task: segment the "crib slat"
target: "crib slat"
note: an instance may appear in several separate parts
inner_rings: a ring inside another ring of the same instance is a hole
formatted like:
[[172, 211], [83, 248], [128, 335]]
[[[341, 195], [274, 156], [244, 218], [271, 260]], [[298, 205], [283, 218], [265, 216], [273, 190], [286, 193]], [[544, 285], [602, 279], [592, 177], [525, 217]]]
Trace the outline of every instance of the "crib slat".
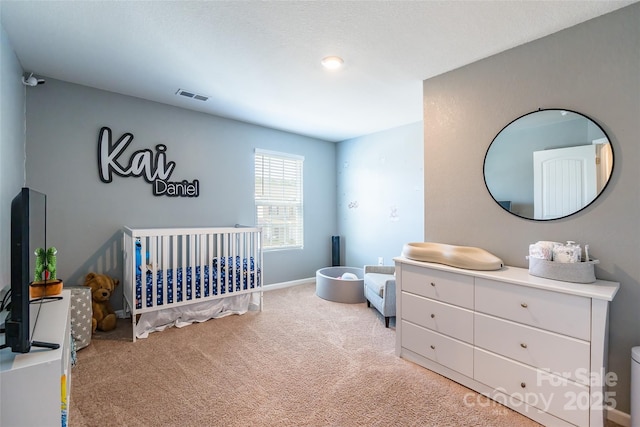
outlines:
[[162, 262], [158, 265], [154, 265], [153, 268], [158, 270], [162, 272], [162, 281], [164, 288], [162, 295], [162, 305], [166, 306], [168, 303], [168, 297], [170, 289], [168, 277], [168, 272], [166, 266], [168, 265], [167, 252], [164, 248], [168, 248], [170, 236], [162, 236], [161, 241], [160, 250], [160, 254], [162, 258]]
[[239, 264], [237, 266], [237, 272], [238, 278], [236, 282], [237, 283], [236, 288], [237, 291], [241, 291], [244, 289], [243, 264], [243, 260], [242, 255], [245, 255], [244, 248], [244, 237], [243, 233], [237, 233], [235, 237], [237, 245], [237, 252], [236, 256]]
[[224, 275], [222, 281], [222, 290], [223, 294], [226, 294], [228, 289], [229, 271], [228, 261], [229, 245], [229, 233], [225, 233], [223, 236], [223, 251], [222, 253], [224, 258], [223, 259], [224, 264], [220, 267], [224, 271]]
[[222, 294], [221, 279], [221, 256], [222, 252], [221, 247], [221, 237], [222, 236], [218, 235], [216, 241], [216, 256], [217, 260], [216, 277], [217, 290], [216, 294], [218, 295]]
[[[203, 235], [199, 235], [198, 254], [198, 262], [197, 264], [200, 268], [200, 273], [197, 277], [197, 289], [200, 289], [200, 296], [197, 298], [204, 298], [205, 292], [204, 288], [205, 288], [204, 280], [205, 274], [205, 261], [206, 239], [206, 234], [201, 234]], [[192, 273], [195, 274], [195, 271]]]
[[[178, 297], [177, 267], [178, 265], [178, 236], [174, 234], [170, 236], [171, 242], [171, 260], [172, 260], [170, 265], [171, 269], [171, 276], [173, 287], [173, 302], [175, 303], [181, 301]], [[164, 267], [168, 270], [169, 266]]]
[[[157, 246], [156, 243], [156, 238], [150, 236], [149, 241], [149, 260], [146, 256], [146, 251], [142, 258], [144, 260], [142, 266], [143, 275], [146, 275], [147, 267], [148, 263], [154, 264], [155, 262]], [[151, 291], [151, 296], [146, 295], [145, 300], [149, 298], [151, 307], [155, 307], [157, 302], [156, 300], [157, 296], [157, 271], [153, 268], [151, 271], [152, 284]]]
[[207, 267], [209, 267], [208, 271], [208, 275], [209, 285], [207, 290], [209, 297], [213, 296], [213, 282], [212, 278], [213, 262], [213, 256], [214, 258], [213, 249], [213, 234], [209, 233], [211, 234], [206, 235], [209, 237], [209, 242], [207, 245], [208, 252], [207, 253]]
[[183, 302], [187, 300], [188, 296], [186, 287], [185, 274], [187, 265], [186, 261], [187, 257], [188, 235], [182, 235], [180, 239], [181, 241], [181, 257], [178, 264], [175, 265], [176, 269], [181, 266], [182, 270], [182, 282], [181, 282], [182, 300]]
[[235, 238], [235, 234], [231, 233], [229, 234], [231, 251], [230, 257], [231, 261], [230, 263], [231, 267], [230, 281], [231, 281], [229, 288], [229, 292], [235, 292], [236, 282], [237, 277], [236, 266], [236, 261], [237, 243]]
[[234, 234], [229, 233], [229, 249], [228, 253], [229, 269], [229, 284], [228, 289], [229, 293], [234, 292], [235, 276], [235, 243]]
[[[195, 270], [195, 253], [196, 249], [195, 246], [196, 239], [194, 234], [189, 236], [189, 257], [188, 268], [187, 273], [190, 269], [192, 280], [190, 281], [187, 280], [190, 292], [189, 295], [191, 300], [195, 299], [195, 275], [196, 277]], [[183, 281], [187, 279], [183, 278]]]

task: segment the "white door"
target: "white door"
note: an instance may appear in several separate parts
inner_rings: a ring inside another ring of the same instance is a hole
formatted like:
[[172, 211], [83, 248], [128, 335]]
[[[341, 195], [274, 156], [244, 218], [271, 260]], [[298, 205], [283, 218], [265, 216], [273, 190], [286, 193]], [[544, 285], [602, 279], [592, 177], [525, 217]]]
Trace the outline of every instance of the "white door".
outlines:
[[534, 219], [550, 219], [562, 217], [578, 211], [595, 199], [597, 192], [596, 165], [596, 145], [584, 145], [575, 147], [538, 151], [533, 153], [534, 171]]

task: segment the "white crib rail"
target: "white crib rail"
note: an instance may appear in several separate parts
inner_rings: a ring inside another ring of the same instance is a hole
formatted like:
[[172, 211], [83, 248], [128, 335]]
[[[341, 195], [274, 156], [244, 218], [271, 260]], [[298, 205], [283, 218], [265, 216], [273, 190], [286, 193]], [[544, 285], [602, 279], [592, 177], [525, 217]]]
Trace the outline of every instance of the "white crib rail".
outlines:
[[[262, 311], [262, 284], [263, 278], [262, 239], [261, 228], [236, 226], [232, 227], [143, 228], [124, 227], [123, 238], [123, 292], [125, 308], [131, 315], [134, 328], [133, 338], [135, 342], [135, 332], [136, 316], [143, 313], [241, 294], [260, 292], [259, 307]], [[178, 284], [178, 271], [182, 272], [182, 286], [180, 295]], [[158, 301], [158, 278], [161, 282], [161, 291], [162, 299]], [[151, 290], [147, 289], [147, 271], [151, 276]], [[139, 297], [136, 291], [138, 274], [141, 281]], [[243, 266], [243, 262], [247, 263], [246, 277]], [[187, 273], [190, 272], [192, 280], [187, 280]], [[215, 262], [217, 268], [212, 268]]]

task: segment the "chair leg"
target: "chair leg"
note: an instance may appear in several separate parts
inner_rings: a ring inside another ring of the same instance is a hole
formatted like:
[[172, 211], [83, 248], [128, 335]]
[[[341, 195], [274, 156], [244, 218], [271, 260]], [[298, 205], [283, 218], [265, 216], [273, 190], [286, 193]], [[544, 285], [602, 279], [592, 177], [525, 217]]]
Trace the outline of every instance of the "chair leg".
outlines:
[[389, 328], [389, 325], [390, 317], [385, 317], [385, 327], [388, 328]]

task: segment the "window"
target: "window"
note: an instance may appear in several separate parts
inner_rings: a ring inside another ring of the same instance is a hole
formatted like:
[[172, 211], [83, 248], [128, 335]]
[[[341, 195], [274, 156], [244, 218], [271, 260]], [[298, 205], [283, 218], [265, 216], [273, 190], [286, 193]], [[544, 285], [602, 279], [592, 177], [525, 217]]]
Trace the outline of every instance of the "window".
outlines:
[[301, 249], [303, 245], [303, 193], [302, 189], [303, 165], [304, 157], [290, 154], [255, 149], [255, 193], [256, 225], [263, 228], [263, 246], [265, 250], [276, 249]]

